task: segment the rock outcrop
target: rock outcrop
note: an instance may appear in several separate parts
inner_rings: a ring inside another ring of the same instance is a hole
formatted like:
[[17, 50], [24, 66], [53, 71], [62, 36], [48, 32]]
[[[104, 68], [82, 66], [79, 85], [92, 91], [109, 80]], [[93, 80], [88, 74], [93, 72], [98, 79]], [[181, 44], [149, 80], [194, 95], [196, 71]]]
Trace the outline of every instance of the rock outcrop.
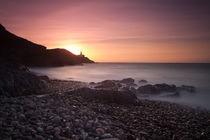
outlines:
[[9, 32], [0, 24], [0, 59], [14, 61], [12, 62], [16, 62], [30, 66], [57, 66], [72, 65], [86, 63], [93, 63], [93, 61], [89, 60], [87, 57], [83, 56], [84, 55], [80, 56], [75, 55], [68, 51], [64, 49], [46, 49], [46, 47], [41, 45], [36, 44], [23, 38], [17, 36]]
[[140, 93], [147, 94], [155, 94], [163, 92], [174, 92], [176, 91], [176, 87], [175, 85], [161, 84], [157, 84], [153, 85], [147, 84], [149, 85], [142, 86], [138, 88], [138, 92]]
[[95, 89], [109, 90], [122, 91], [132, 91], [137, 85], [135, 84], [135, 80], [131, 78], [124, 78], [126, 79], [118, 80], [105, 80], [101, 82], [95, 83], [90, 83], [91, 87]]
[[144, 84], [149, 82], [146, 80], [140, 80], [139, 83]]
[[109, 103], [113, 103], [127, 105], [133, 105], [137, 104], [137, 98], [135, 94], [129, 91], [122, 91], [104, 90], [96, 90], [88, 88], [83, 88], [70, 92], [72, 95], [72, 93], [78, 96], [80, 96], [86, 99], [91, 100], [99, 100], [100, 102]]
[[0, 96], [4, 96], [8, 97], [13, 96], [18, 96], [35, 94], [36, 89], [37, 90], [46, 88], [48, 86], [46, 78], [44, 78], [37, 76], [32, 73], [23, 65], [15, 63], [12, 63], [0, 61]]
[[114, 91], [132, 92], [132, 93], [140, 95], [141, 94], [154, 95], [158, 95], [162, 93], [170, 93], [170, 95], [169, 95], [170, 97], [172, 92], [173, 94], [171, 95], [175, 96], [177, 96], [184, 91], [189, 93], [193, 93], [196, 92], [196, 88], [192, 86], [185, 85], [179, 86], [167, 84], [166, 83], [158, 84], [150, 85], [152, 84], [146, 84], [146, 82], [148, 81], [144, 80], [139, 81], [140, 84], [144, 84], [143, 85], [138, 87], [139, 86], [135, 84], [135, 80], [131, 78], [124, 78], [126, 79], [118, 80], [105, 80], [101, 82], [95, 83], [93, 82], [89, 83], [89, 87], [93, 89], [101, 90]]
[[162, 84], [158, 84], [152, 85], [148, 84], [140, 87], [137, 89], [137, 92], [143, 94], [159, 94], [163, 92], [171, 92], [176, 94], [174, 95], [179, 95], [179, 92], [184, 91], [191, 93], [194, 93], [196, 91], [195, 87], [191, 86], [183, 85], [179, 87], [175, 85], [169, 85], [164, 83]]

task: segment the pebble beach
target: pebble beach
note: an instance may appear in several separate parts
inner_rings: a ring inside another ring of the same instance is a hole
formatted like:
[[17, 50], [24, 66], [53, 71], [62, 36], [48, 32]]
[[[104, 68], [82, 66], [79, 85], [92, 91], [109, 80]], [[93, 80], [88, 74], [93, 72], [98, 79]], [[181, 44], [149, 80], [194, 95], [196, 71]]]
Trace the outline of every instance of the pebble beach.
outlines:
[[185, 106], [167, 102], [155, 101], [140, 99], [138, 99], [138, 104], [134, 105], [122, 105], [114, 103], [104, 103], [98, 100], [89, 100], [75, 94], [71, 94], [71, 92], [66, 92], [73, 89], [88, 86], [84, 83], [76, 82], [61, 81], [57, 80], [58, 81], [52, 81], [53, 88], [51, 88], [51, 94], [46, 94], [42, 96], [33, 95], [29, 96], [9, 97], [0, 98], [0, 139], [32, 139], [43, 140], [47, 139], [70, 140], [97, 140], [101, 139], [108, 140], [129, 140], [152, 139], [174, 139], [172, 140], [181, 139], [210, 139], [210, 112], [206, 110], [192, 108]]

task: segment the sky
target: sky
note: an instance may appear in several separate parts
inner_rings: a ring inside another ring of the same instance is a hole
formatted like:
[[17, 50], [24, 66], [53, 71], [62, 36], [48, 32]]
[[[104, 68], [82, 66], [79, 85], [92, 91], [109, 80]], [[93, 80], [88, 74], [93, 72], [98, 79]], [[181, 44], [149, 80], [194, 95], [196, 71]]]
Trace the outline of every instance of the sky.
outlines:
[[6, 27], [9, 31], [36, 43], [44, 45], [49, 49], [56, 48], [69, 48], [73, 47], [79, 49], [89, 58], [97, 62], [185, 62], [210, 62], [210, 0], [0, 0], [0, 24]]

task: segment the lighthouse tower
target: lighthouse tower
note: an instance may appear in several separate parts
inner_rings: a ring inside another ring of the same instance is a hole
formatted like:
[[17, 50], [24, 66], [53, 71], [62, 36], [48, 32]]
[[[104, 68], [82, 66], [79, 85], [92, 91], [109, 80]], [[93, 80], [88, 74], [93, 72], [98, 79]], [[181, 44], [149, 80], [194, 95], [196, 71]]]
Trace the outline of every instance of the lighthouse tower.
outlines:
[[82, 51], [80, 51], [80, 57], [84, 57], [84, 54], [83, 56]]

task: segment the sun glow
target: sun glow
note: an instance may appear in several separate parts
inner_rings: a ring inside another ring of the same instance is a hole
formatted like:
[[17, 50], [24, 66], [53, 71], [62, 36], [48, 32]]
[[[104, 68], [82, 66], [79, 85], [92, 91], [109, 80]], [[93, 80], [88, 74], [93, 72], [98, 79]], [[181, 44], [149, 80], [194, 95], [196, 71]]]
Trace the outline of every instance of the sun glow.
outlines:
[[64, 48], [76, 55], [79, 55], [80, 54], [80, 50], [75, 46], [68, 46], [64, 47]]

